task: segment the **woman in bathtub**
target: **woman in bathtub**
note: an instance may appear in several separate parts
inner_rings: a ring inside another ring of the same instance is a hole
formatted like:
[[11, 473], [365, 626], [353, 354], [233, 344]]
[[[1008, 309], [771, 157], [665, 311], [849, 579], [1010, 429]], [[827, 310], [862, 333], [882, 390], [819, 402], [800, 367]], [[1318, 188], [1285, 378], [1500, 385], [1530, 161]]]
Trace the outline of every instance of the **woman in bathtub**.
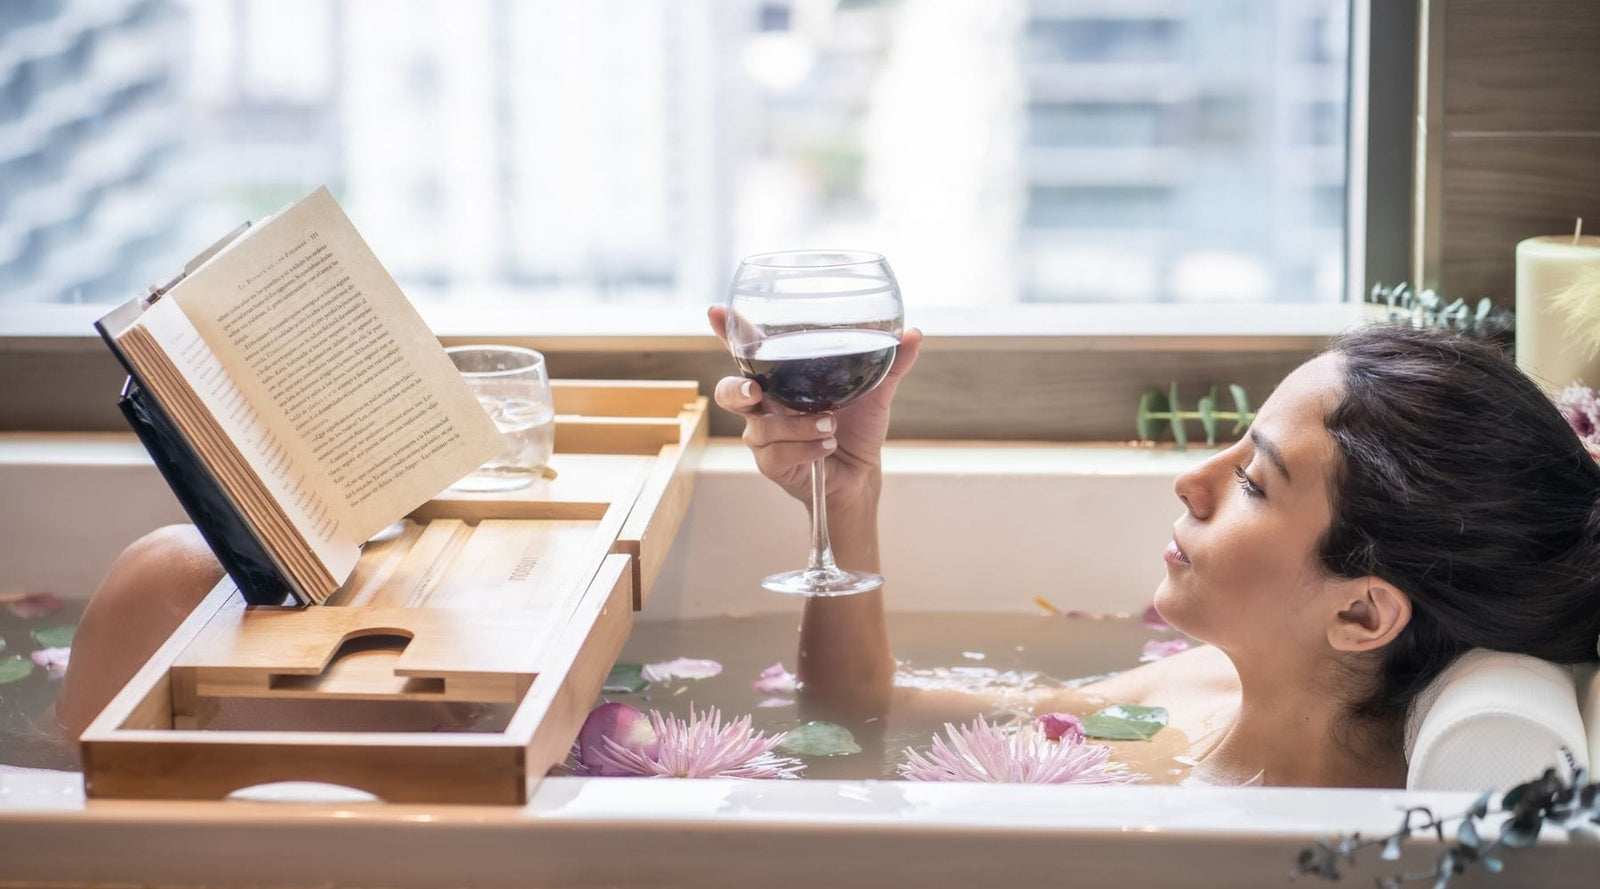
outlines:
[[[1523, 653], [1560, 663], [1593, 661], [1600, 632], [1600, 469], [1551, 402], [1491, 345], [1407, 328], [1369, 327], [1348, 335], [1289, 375], [1262, 406], [1245, 437], [1179, 477], [1174, 489], [1182, 508], [1164, 555], [1168, 574], [1155, 593], [1156, 609], [1172, 626], [1208, 644], [1078, 689], [1029, 695], [1031, 709], [1085, 712], [1107, 702], [1163, 706], [1173, 726], [1194, 742], [1195, 778], [1211, 783], [1319, 786], [1404, 786], [1403, 726], [1410, 703], [1457, 655], [1476, 647]], [[719, 381], [715, 401], [746, 419], [745, 438], [762, 473], [802, 502], [809, 502], [809, 462], [827, 455], [830, 539], [841, 567], [878, 571], [879, 456], [896, 387], [916, 362], [921, 335], [907, 334], [892, 372], [876, 391], [832, 415], [797, 415], [766, 403], [757, 384], [734, 376]], [[804, 606], [798, 673], [809, 694], [879, 709], [893, 690], [894, 663], [885, 629], [883, 590], [853, 597], [809, 599]], [[713, 329], [723, 330], [721, 308], [712, 310]]]
[[[1524, 653], [1562, 663], [1593, 660], [1600, 627], [1600, 470], [1548, 399], [1488, 345], [1409, 330], [1371, 327], [1348, 337], [1293, 372], [1261, 407], [1248, 436], [1180, 477], [1174, 488], [1182, 509], [1166, 552], [1167, 576], [1156, 592], [1156, 608], [1171, 625], [1209, 644], [1076, 690], [1043, 690], [1017, 702], [1035, 710], [1087, 712], [1106, 702], [1163, 706], [1175, 731], [1194, 744], [1195, 778], [1212, 783], [1341, 786], [1404, 785], [1403, 719], [1411, 702], [1457, 655], [1475, 646]], [[728, 377], [715, 388], [718, 405], [746, 418], [745, 438], [761, 471], [803, 503], [809, 499], [809, 462], [827, 455], [830, 531], [841, 566], [877, 571], [879, 456], [896, 387], [916, 362], [921, 336], [906, 334], [895, 367], [880, 388], [833, 415], [796, 415], [769, 405], [754, 382]], [[67, 731], [79, 732], [222, 574], [196, 531], [174, 526], [144, 538], [120, 556], [84, 614], [56, 712]], [[813, 707], [882, 713], [891, 694], [915, 697], [914, 705], [970, 715], [985, 704], [960, 694], [895, 687], [882, 590], [853, 597], [807, 600], [801, 629], [798, 673]], [[723, 330], [721, 308], [711, 310], [714, 330]]]

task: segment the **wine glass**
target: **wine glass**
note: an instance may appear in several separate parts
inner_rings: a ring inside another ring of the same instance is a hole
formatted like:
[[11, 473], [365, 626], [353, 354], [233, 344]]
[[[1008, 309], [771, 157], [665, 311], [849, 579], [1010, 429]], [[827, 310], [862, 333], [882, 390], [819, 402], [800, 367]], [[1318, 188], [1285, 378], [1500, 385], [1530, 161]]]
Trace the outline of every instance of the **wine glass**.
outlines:
[[[882, 254], [855, 251], [792, 251], [755, 255], [742, 260], [731, 284], [725, 338], [742, 373], [760, 384], [767, 399], [802, 414], [841, 409], [882, 382], [894, 362], [903, 327], [903, 304], [894, 274]], [[869, 591], [882, 586], [881, 575], [843, 570], [836, 565], [829, 541], [825, 499], [827, 458], [819, 458], [811, 464], [811, 547], [807, 568], [767, 576], [761, 585], [772, 592], [810, 596], [843, 596]]]

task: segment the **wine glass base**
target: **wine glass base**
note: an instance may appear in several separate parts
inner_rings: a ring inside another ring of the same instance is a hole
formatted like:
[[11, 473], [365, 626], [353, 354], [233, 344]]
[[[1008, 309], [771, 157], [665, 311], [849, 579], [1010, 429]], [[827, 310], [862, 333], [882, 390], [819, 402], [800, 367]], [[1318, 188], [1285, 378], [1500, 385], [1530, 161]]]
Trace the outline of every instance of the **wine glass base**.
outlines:
[[787, 595], [825, 597], [847, 596], [872, 591], [883, 586], [883, 576], [865, 572], [853, 572], [835, 568], [831, 569], [802, 569], [770, 575], [763, 579], [762, 587], [769, 591]]

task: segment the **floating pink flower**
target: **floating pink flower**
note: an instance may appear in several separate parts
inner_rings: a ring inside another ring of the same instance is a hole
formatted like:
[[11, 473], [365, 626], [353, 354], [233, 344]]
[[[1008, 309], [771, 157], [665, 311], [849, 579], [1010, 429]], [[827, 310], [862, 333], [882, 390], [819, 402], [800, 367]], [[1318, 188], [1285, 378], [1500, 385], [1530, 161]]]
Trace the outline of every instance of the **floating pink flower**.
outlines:
[[703, 679], [720, 675], [723, 666], [716, 660], [684, 658], [678, 658], [673, 660], [645, 665], [641, 671], [641, 677], [650, 682], [663, 682], [673, 679]]
[[59, 679], [64, 675], [69, 663], [71, 649], [67, 647], [54, 647], [34, 651], [29, 655], [34, 664], [47, 670], [47, 676], [52, 679]]
[[1190, 642], [1182, 637], [1164, 640], [1149, 640], [1144, 645], [1139, 659], [1141, 663], [1151, 662], [1159, 660], [1185, 650], [1191, 647]]
[[580, 730], [573, 756], [584, 768], [585, 773], [600, 776], [620, 776], [634, 774], [630, 771], [609, 767], [609, 760], [602, 755], [608, 744], [616, 744], [647, 757], [654, 757], [659, 750], [659, 740], [649, 719], [637, 709], [622, 703], [611, 702], [599, 705], [591, 711]]
[[1051, 741], [1060, 741], [1066, 743], [1081, 743], [1086, 736], [1081, 720], [1073, 714], [1061, 712], [1053, 712], [1040, 715], [1033, 720], [1033, 724]]
[[787, 671], [782, 664], [778, 662], [763, 670], [753, 684], [754, 690], [758, 693], [766, 695], [791, 695], [795, 693], [797, 686], [795, 675]]
[[0, 597], [0, 601], [4, 601], [8, 609], [15, 615], [24, 619], [34, 619], [50, 615], [60, 610], [64, 605], [57, 597], [50, 593], [30, 593]]
[[1147, 628], [1164, 631], [1173, 629], [1159, 613], [1153, 604], [1145, 608], [1142, 617], [1143, 623]]
[[948, 741], [936, 735], [926, 755], [908, 748], [905, 752], [907, 760], [897, 771], [908, 780], [932, 782], [1040, 783], [1109, 785], [1127, 783], [1135, 779], [1124, 764], [1109, 761], [1110, 748], [1104, 745], [1052, 741], [1031, 723], [1014, 730], [986, 723], [980, 715], [973, 725], [958, 727], [946, 723]]
[[721, 777], [763, 779], [796, 777], [804, 765], [797, 759], [772, 752], [784, 738], [783, 734], [770, 736], [752, 729], [750, 716], [745, 716], [724, 725], [716, 708], [698, 712], [691, 709], [690, 718], [686, 721], [651, 710], [648, 715], [656, 743], [654, 751], [646, 747], [631, 748], [608, 737], [591, 749], [582, 750], [576, 773], [582, 775], [697, 778]]

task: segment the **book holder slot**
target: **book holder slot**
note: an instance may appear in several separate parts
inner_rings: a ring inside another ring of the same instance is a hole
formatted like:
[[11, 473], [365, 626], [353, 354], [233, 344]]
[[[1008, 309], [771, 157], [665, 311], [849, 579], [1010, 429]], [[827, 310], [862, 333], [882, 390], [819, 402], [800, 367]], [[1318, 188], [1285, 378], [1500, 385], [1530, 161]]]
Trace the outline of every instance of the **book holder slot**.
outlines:
[[[555, 476], [507, 494], [442, 494], [366, 545], [354, 574], [322, 606], [247, 606], [225, 577], [81, 736], [87, 795], [94, 798], [220, 799], [241, 788], [282, 781], [314, 781], [356, 788], [393, 802], [522, 803], [547, 770], [564, 760], [650, 589], [688, 507], [697, 452], [704, 445], [706, 401], [691, 383], [553, 382], [557, 416]], [[348, 729], [357, 714], [406, 714], [405, 725]], [[418, 728], [429, 713], [471, 714], [469, 721]]]

